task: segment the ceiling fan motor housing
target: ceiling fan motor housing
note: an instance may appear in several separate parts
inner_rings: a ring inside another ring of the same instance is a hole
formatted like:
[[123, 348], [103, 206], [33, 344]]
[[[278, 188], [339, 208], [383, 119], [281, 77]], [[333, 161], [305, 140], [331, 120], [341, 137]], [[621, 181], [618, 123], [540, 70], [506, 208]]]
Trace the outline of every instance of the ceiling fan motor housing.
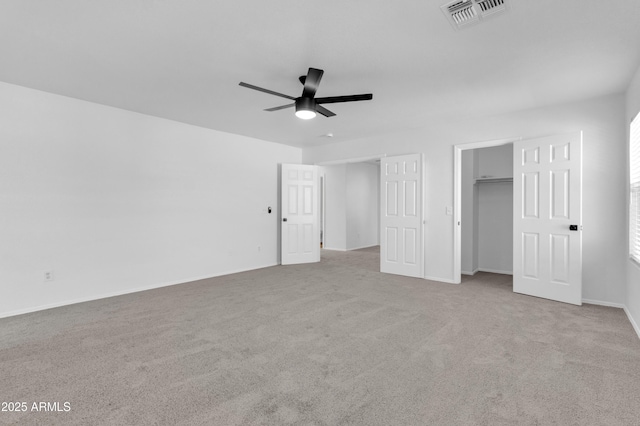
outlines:
[[303, 97], [301, 97], [296, 99], [295, 104], [295, 108], [296, 112], [301, 111], [316, 111], [316, 103], [315, 99], [311, 98]]

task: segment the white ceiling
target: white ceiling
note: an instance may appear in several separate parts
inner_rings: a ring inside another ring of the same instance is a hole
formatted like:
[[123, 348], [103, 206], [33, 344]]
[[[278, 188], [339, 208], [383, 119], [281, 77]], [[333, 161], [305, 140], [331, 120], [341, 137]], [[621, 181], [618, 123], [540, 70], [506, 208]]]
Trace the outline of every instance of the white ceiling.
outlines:
[[[640, 63], [640, 0], [510, 0], [510, 12], [456, 32], [439, 9], [445, 0], [321, 0], [55, 0], [1, 0], [0, 5], [0, 80], [15, 84], [214, 129], [302, 147], [342, 141], [426, 125], [430, 122], [499, 113], [623, 92]], [[326, 105], [338, 116], [304, 121], [295, 118], [292, 109], [264, 113], [265, 108], [286, 104], [287, 100], [237, 86], [242, 81], [298, 97], [302, 88], [297, 78], [311, 66], [326, 70], [316, 96], [333, 96], [373, 92], [373, 101]], [[333, 132], [334, 138], [322, 137]]]

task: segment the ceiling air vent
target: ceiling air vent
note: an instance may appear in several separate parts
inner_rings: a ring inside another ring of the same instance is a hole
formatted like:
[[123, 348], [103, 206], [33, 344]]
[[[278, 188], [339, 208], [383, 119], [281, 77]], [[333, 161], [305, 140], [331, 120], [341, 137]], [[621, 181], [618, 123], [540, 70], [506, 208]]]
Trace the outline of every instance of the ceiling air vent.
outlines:
[[456, 30], [479, 22], [483, 19], [496, 14], [507, 11], [507, 0], [455, 0], [440, 7], [441, 9], [452, 25]]
[[442, 7], [445, 12], [453, 22], [455, 26], [459, 27], [480, 20], [471, 0], [463, 0], [461, 1], [456, 1]]
[[476, 4], [480, 7], [482, 16], [486, 17], [487, 16], [495, 13], [502, 12], [506, 11], [506, 5], [505, 0], [479, 0], [481, 1], [475, 0]]

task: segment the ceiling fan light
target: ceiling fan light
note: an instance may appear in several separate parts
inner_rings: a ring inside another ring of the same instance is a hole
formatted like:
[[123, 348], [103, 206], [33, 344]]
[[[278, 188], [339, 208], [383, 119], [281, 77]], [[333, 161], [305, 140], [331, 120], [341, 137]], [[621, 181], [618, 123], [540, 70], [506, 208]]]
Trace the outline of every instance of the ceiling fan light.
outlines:
[[306, 110], [302, 109], [304, 110], [299, 110], [295, 112], [295, 114], [298, 118], [306, 120], [314, 118], [316, 115], [315, 111], [310, 110]]
[[315, 107], [315, 103], [314, 99], [310, 98], [298, 98], [295, 103], [295, 107], [296, 111], [295, 114], [298, 118], [306, 120], [314, 118], [316, 116]]

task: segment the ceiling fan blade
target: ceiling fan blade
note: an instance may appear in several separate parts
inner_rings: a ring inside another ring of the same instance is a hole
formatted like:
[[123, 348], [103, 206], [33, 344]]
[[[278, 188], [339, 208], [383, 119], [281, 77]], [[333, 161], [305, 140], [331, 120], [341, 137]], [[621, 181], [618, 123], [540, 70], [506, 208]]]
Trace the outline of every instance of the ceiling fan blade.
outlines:
[[316, 98], [315, 100], [317, 104], [334, 103], [348, 102], [370, 100], [373, 98], [373, 94], [362, 94], [358, 95], [354, 95], [340, 96], [330, 97]]
[[288, 108], [295, 106], [295, 103], [291, 104], [289, 104], [280, 106], [267, 109], [263, 110], [266, 111], [276, 111]]
[[285, 98], [292, 100], [295, 100], [296, 98], [291, 96], [280, 93], [266, 89], [257, 86], [242, 82], [239, 83], [240, 86], [263, 92], [266, 93]]
[[313, 98], [318, 88], [324, 72], [323, 70], [313, 68], [309, 68], [307, 75], [304, 82], [304, 87], [302, 97]]
[[331, 117], [336, 115], [336, 114], [329, 110], [325, 108], [320, 105], [316, 105], [315, 108], [316, 112], [320, 113], [321, 114], [326, 117]]

